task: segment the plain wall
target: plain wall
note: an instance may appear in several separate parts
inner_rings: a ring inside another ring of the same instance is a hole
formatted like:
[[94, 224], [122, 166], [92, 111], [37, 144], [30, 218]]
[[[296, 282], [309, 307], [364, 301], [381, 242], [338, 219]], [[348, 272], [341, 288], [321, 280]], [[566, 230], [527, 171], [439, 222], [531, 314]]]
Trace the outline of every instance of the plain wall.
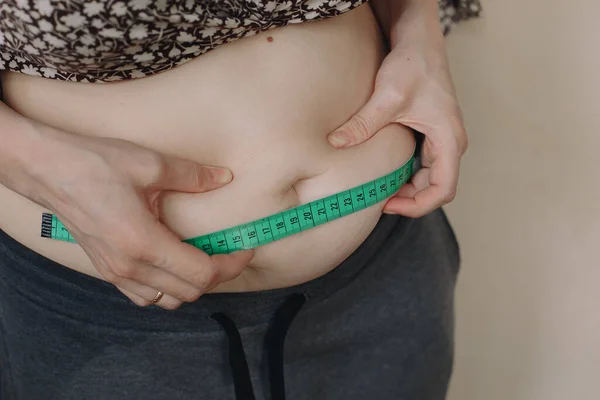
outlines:
[[463, 261], [457, 292], [456, 348], [455, 367], [449, 400], [600, 400], [600, 0], [484, 0], [484, 17], [458, 26], [447, 40], [451, 64], [470, 138], [470, 146], [462, 165], [458, 196], [447, 210], [461, 242]]

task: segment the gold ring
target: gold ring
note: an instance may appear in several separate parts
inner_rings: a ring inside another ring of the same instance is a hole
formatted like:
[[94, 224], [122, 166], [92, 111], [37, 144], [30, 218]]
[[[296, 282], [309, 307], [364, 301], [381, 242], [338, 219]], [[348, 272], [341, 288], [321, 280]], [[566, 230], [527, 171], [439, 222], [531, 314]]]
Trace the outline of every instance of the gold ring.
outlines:
[[159, 291], [158, 292], [154, 298], [155, 299], [151, 300], [151, 304], [155, 304], [159, 302], [163, 296], [163, 292]]

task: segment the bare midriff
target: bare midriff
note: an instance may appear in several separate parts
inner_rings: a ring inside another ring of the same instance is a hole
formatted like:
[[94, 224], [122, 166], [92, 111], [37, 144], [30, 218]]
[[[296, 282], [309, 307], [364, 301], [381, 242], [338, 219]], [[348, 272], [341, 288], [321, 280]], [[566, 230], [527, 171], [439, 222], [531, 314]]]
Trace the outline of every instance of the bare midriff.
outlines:
[[[267, 216], [291, 207], [351, 188], [389, 173], [409, 159], [414, 148], [414, 138], [409, 130], [399, 125], [389, 125], [364, 144], [348, 149], [334, 149], [325, 138], [364, 105], [372, 93], [376, 74], [386, 52], [382, 37], [370, 8], [366, 5], [339, 17], [280, 28], [229, 43], [172, 70], [145, 78], [106, 84], [64, 82], [12, 73], [2, 75], [6, 103], [22, 115], [74, 134], [124, 139], [163, 152], [206, 164], [227, 167], [233, 172], [234, 180], [223, 188], [200, 194], [170, 193], [166, 194], [160, 216], [167, 226], [183, 239], [198, 236]], [[311, 280], [330, 271], [356, 250], [374, 228], [381, 215], [383, 203], [307, 231], [258, 248], [252, 261], [239, 277], [216, 287], [213, 291], [250, 291], [290, 286]], [[40, 237], [41, 212], [48, 211], [0, 185], [0, 228], [27, 247], [73, 270], [102, 279], [79, 245]]]

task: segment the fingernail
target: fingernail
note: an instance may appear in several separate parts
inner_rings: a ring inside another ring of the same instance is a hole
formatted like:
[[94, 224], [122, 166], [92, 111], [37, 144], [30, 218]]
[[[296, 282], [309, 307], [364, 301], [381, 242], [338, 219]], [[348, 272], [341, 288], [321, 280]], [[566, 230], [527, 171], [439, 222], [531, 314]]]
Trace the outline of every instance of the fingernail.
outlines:
[[384, 214], [393, 215], [397, 215], [399, 214], [393, 211], [389, 211], [385, 210], [381, 212]]
[[230, 170], [228, 169], [217, 167], [208, 167], [209, 171], [214, 183], [219, 184], [223, 184], [231, 182], [233, 178], [233, 176]]
[[347, 146], [350, 142], [350, 138], [346, 137], [344, 133], [340, 132], [337, 132], [330, 135], [329, 134], [328, 140], [333, 146], [338, 147], [343, 147]]

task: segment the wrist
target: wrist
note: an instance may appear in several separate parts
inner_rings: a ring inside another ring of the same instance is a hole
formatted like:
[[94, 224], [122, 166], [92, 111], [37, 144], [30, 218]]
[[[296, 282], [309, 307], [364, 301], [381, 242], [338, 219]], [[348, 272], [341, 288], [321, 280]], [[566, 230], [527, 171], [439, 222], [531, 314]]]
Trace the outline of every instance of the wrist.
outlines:
[[443, 46], [443, 35], [439, 19], [438, 0], [372, 0], [371, 5], [383, 32], [388, 39], [392, 49], [398, 46], [405, 47], [436, 47]]

